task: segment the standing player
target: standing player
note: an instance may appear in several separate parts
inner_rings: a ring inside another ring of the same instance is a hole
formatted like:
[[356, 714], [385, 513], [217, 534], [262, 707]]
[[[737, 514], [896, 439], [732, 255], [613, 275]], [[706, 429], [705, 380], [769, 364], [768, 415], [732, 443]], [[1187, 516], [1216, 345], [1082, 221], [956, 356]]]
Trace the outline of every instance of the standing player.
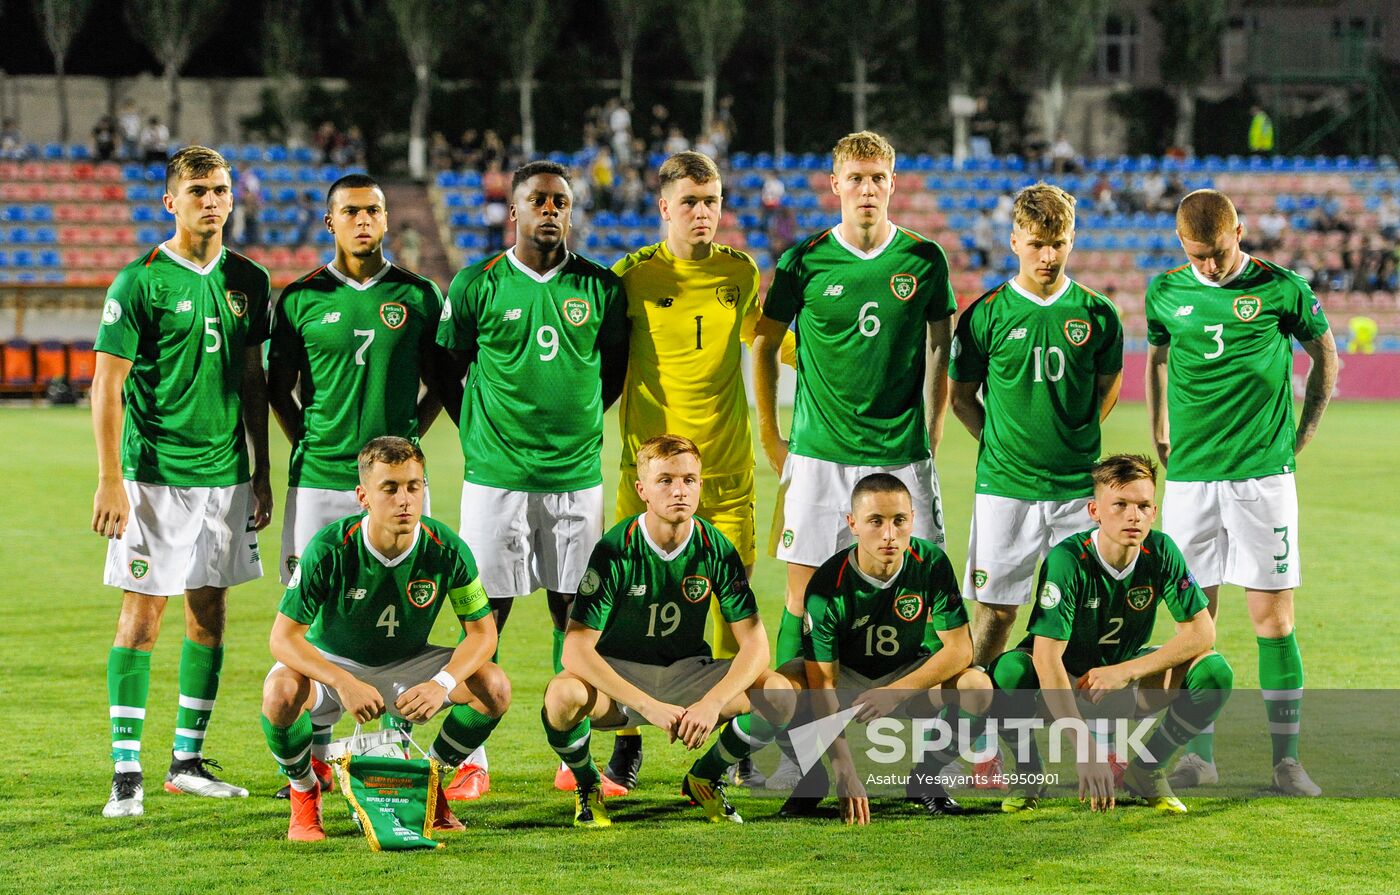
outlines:
[[[816, 568], [854, 539], [846, 520], [847, 498], [857, 481], [874, 472], [890, 472], [909, 487], [916, 511], [913, 535], [940, 545], [944, 540], [937, 476], [933, 459], [941, 435], [947, 395], [947, 355], [955, 306], [945, 254], [938, 244], [893, 224], [887, 214], [895, 179], [895, 152], [877, 133], [861, 132], [842, 137], [833, 150], [832, 191], [841, 199], [841, 225], [798, 243], [780, 258], [754, 340], [754, 379], [761, 440], [770, 465], [781, 475], [770, 549], [789, 566], [785, 610], [778, 637], [777, 662], [791, 661], [800, 651], [804, 593]], [[777, 414], [777, 357], [782, 340], [793, 318], [797, 322], [797, 385], [790, 441], [781, 439]]]
[[[388, 712], [408, 722], [424, 722], [449, 705], [451, 709], [429, 752], [432, 759], [452, 768], [483, 742], [510, 705], [510, 685], [501, 669], [489, 661], [498, 637], [471, 551], [448, 527], [422, 515], [426, 487], [423, 452], [411, 440], [387, 435], [370, 440], [358, 454], [360, 513], [349, 515], [323, 528], [311, 539], [285, 593], [269, 641], [276, 663], [263, 682], [263, 727], [270, 750], [291, 781], [290, 840], [317, 841], [326, 838], [321, 822], [321, 788], [311, 765], [313, 724], [329, 728], [346, 712], [363, 724]], [[465, 634], [454, 649], [430, 645], [427, 640], [438, 614], [449, 601]], [[436, 794], [434, 829], [462, 830], [440, 789]]]
[[[748, 690], [768, 690], [770, 698], [791, 691], [787, 679], [768, 669], [769, 647], [752, 589], [733, 544], [715, 526], [695, 516], [702, 487], [701, 458], [693, 441], [668, 433], [645, 441], [636, 454], [638, 477], [634, 482], [646, 512], [620, 521], [595, 547], [574, 604], [564, 649], [566, 667], [547, 686], [542, 716], [549, 743], [575, 777], [575, 826], [610, 826], [601, 791], [601, 777], [588, 749], [591, 727], [621, 728], [650, 722], [694, 751], [726, 720], [713, 746], [693, 764], [682, 782], [682, 793], [700, 806], [710, 822], [743, 820], [726, 798], [723, 778], [726, 768], [772, 740], [781, 719], [752, 712]], [[732, 659], [714, 659], [704, 634], [711, 596], [719, 600], [723, 616], [740, 648]]]
[[[512, 249], [460, 271], [452, 280], [436, 340], [471, 364], [459, 426], [465, 461], [460, 533], [481, 563], [483, 585], [490, 596], [498, 629], [505, 626], [513, 599], [544, 587], [554, 625], [554, 659], [557, 672], [569, 610], [591, 550], [601, 535], [603, 523], [601, 457], [603, 410], [620, 392], [626, 366], [625, 297], [616, 274], [567, 250], [573, 195], [565, 168], [543, 161], [525, 164], [512, 177], [510, 217], [516, 227], [516, 244]], [[463, 772], [487, 771], [483, 750], [470, 758]]]
[[[907, 486], [893, 475], [877, 473], [862, 478], [852, 491], [847, 523], [857, 543], [824, 562], [808, 584], [802, 640], [803, 656], [779, 669], [797, 687], [813, 690], [813, 707], [835, 712], [834, 689], [860, 690], [852, 703], [863, 705], [852, 720], [866, 722], [897, 713], [927, 719], [948, 707], [970, 725], [991, 708], [992, 684], [983, 671], [969, 667], [974, 649], [955, 573], [944, 551], [934, 543], [911, 536], [917, 515]], [[831, 761], [841, 801], [841, 816], [847, 824], [867, 824], [870, 820], [869, 802], [844, 736], [831, 745]], [[962, 814], [964, 809], [939, 785], [910, 785], [909, 796], [933, 816]], [[784, 816], [810, 815], [822, 798], [808, 793], [806, 781], [781, 809]], [[920, 769], [931, 777], [956, 758], [962, 744], [955, 738], [951, 746], [929, 757]], [[820, 777], [825, 775], [819, 762], [812, 769]]]
[[[1318, 796], [1321, 792], [1297, 760], [1304, 669], [1295, 633], [1293, 590], [1301, 581], [1295, 457], [1315, 435], [1335, 384], [1338, 364], [1335, 342], [1322, 308], [1305, 281], [1289, 270], [1246, 254], [1239, 245], [1244, 232], [1230, 198], [1213, 190], [1197, 190], [1182, 199], [1176, 215], [1177, 235], [1190, 263], [1152, 279], [1146, 297], [1149, 350], [1146, 386], [1153, 438], [1167, 476], [1164, 498], [1164, 528], [1178, 543], [1204, 587], [1214, 616], [1220, 583], [1242, 585], [1258, 645], [1259, 677], [1271, 730], [1274, 787], [1289, 795]], [[1171, 784], [1181, 788], [1217, 781], [1210, 729], [1194, 741], [1173, 775]], [[1293, 339], [1297, 339], [1312, 360], [1300, 419], [1294, 422], [1292, 401]]]
[[[1032, 716], [1035, 691], [1039, 688], [1054, 719], [1081, 717], [1072, 688], [1093, 704], [1114, 692], [1132, 687], [1135, 712], [1149, 714], [1171, 706], [1145, 746], [1150, 759], [1136, 756], [1122, 775], [1126, 789], [1163, 813], [1187, 813], [1173, 793], [1166, 777], [1166, 763], [1181, 745], [1218, 716], [1231, 692], [1234, 674], [1224, 658], [1212, 650], [1216, 631], [1204, 596], [1171, 538], [1151, 528], [1155, 515], [1156, 467], [1146, 457], [1120, 454], [1107, 457], [1093, 468], [1094, 494], [1087, 511], [1098, 527], [1070, 536], [1050, 550], [1040, 571], [1037, 598], [1023, 643], [995, 660], [989, 670], [999, 690], [1006, 692], [1018, 718]], [[1074, 743], [1091, 757], [1078, 765], [1080, 795], [1095, 811], [1114, 808], [1114, 780], [1108, 762], [1100, 760], [1092, 743]], [[1158, 609], [1164, 603], [1176, 623], [1176, 633], [1159, 647], [1148, 647]], [[1034, 810], [1043, 794], [1043, 786], [1030, 786], [1002, 801], [1004, 812]], [[1038, 750], [1031, 740], [1028, 762], [1018, 768], [1018, 777], [1042, 774]]]
[[150, 660], [169, 595], [185, 595], [185, 635], [179, 670], [179, 704], [171, 765], [165, 780], [166, 790], [219, 798], [246, 797], [247, 791], [216, 778], [217, 763], [203, 757], [202, 748], [218, 688], [228, 588], [262, 575], [255, 532], [268, 525], [272, 505], [268, 470], [267, 411], [260, 344], [267, 339], [270, 291], [267, 270], [222, 245], [221, 231], [233, 205], [230, 165], [216, 151], [193, 145], [177, 152], [167, 164], [164, 206], [175, 217], [175, 235], [120, 271], [108, 291], [98, 337], [92, 400], [99, 473], [91, 528], [110, 539], [103, 582], [123, 590], [123, 600], [107, 673], [114, 775], [105, 817], [142, 815], [144, 794], [140, 752], [150, 674]]
[[[384, 195], [376, 181], [364, 174], [347, 174], [328, 189], [325, 225], [335, 238], [335, 259], [288, 286], [275, 306], [268, 365], [268, 401], [293, 446], [282, 534], [281, 581], [288, 584], [307, 543], [318, 530], [344, 516], [358, 512], [356, 458], [359, 448], [371, 438], [392, 433], [416, 442], [446, 403], [454, 417], [461, 400], [460, 383], [437, 373], [449, 369], [434, 338], [444, 299], [435, 284], [385, 260], [382, 248], [389, 222]], [[329, 783], [329, 769], [320, 760], [331, 731], [317, 729], [314, 761], [319, 775]], [[419, 399], [419, 380], [429, 385], [426, 395]]]
[[1037, 563], [1051, 547], [1082, 527], [1093, 484], [1090, 471], [1100, 454], [1100, 423], [1116, 402], [1122, 375], [1122, 327], [1113, 303], [1069, 278], [1065, 270], [1074, 241], [1075, 198], [1056, 186], [1040, 183], [1021, 190], [1014, 203], [1010, 244], [1021, 265], [1017, 276], [976, 300], [959, 318], [949, 368], [952, 410], [979, 442], [974, 508], [962, 591], [965, 599], [977, 602], [974, 618], [975, 663], [984, 667], [1003, 652], [1019, 606], [1031, 601]]
[[[700, 152], [686, 151], [671, 156], [659, 168], [658, 208], [666, 227], [666, 239], [626, 256], [614, 266], [626, 289], [629, 330], [628, 368], [620, 405], [622, 448], [616, 519], [637, 514], [645, 510], [636, 488], [636, 451], [645, 440], [663, 433], [677, 433], [693, 440], [706, 458], [706, 473], [697, 514], [720, 530], [735, 546], [750, 578], [756, 560], [754, 458], [742, 369], [741, 342], [751, 343], [760, 312], [757, 304], [759, 271], [747, 254], [714, 242], [723, 204], [720, 172], [712, 160]], [[642, 756], [640, 735], [635, 731], [619, 732], [605, 776], [626, 788], [635, 787]], [[738, 650], [715, 600], [711, 602], [712, 638], [716, 658], [732, 658]], [[747, 760], [737, 770], [737, 783], [762, 786], [763, 778]], [[790, 345], [784, 360], [792, 364]]]

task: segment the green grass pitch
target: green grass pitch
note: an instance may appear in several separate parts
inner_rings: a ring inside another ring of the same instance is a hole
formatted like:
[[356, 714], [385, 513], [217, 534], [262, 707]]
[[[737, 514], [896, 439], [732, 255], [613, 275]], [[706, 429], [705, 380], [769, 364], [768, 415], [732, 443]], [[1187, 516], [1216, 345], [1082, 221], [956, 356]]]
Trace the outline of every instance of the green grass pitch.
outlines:
[[[95, 468], [87, 410], [2, 408], [0, 446], [6, 463], [0, 497], [0, 707], [17, 760], [0, 777], [0, 892], [115, 893], [376, 891], [473, 892], [1030, 892], [1365, 892], [1400, 891], [1400, 800], [1188, 799], [1189, 816], [1163, 819], [1138, 806], [1097, 817], [1071, 801], [1056, 802], [1030, 816], [981, 815], [932, 821], [897, 805], [876, 805], [872, 827], [851, 830], [834, 821], [785, 822], [775, 818], [778, 800], [737, 795], [747, 825], [709, 827], [676, 794], [687, 756], [650, 733], [642, 786], [633, 796], [611, 802], [612, 830], [576, 831], [569, 826], [571, 799], [550, 787], [555, 760], [539, 730], [538, 701], [549, 670], [548, 621], [541, 598], [521, 602], [502, 641], [503, 664], [514, 682], [515, 704], [490, 742], [493, 790], [484, 801], [458, 809], [470, 827], [437, 852], [374, 856], [354, 832], [339, 794], [325, 802], [329, 841], [308, 848], [284, 842], [287, 807], [269, 796], [281, 783], [257, 723], [261, 680], [271, 662], [265, 641], [280, 594], [273, 575], [232, 592], [227, 658], [208, 747], [231, 779], [253, 790], [250, 799], [220, 803], [163, 793], [160, 784], [173, 727], [181, 609], [172, 606], [155, 656], [146, 732], [147, 814], [138, 820], [104, 820], [100, 815], [110, 776], [104, 672], [117, 611], [116, 593], [100, 584], [104, 543], [88, 530]], [[1397, 664], [1388, 633], [1400, 627], [1398, 459], [1400, 404], [1334, 404], [1299, 470], [1306, 579], [1300, 594], [1299, 631], [1311, 689], [1395, 687]], [[976, 446], [951, 417], [939, 464], [953, 565], [962, 570]], [[425, 440], [439, 518], [456, 524], [460, 457], [452, 425], [444, 419]], [[1256, 687], [1255, 645], [1237, 589], [1224, 591], [1218, 648], [1235, 664], [1238, 687]], [[1143, 405], [1123, 405], [1106, 424], [1104, 451], [1148, 448]], [[772, 637], [781, 604], [782, 566], [762, 557], [754, 582]], [[759, 541], [766, 537], [776, 480], [764, 467], [759, 474]], [[610, 415], [604, 467], [609, 495], [615, 485], [616, 421]], [[280, 534], [277, 521], [261, 538], [266, 568], [274, 568]], [[287, 447], [274, 432], [275, 482], [284, 481]], [[1305, 708], [1303, 755], [1315, 769], [1329, 760], [1310, 744]], [[599, 735], [594, 750], [605, 761], [611, 737]]]

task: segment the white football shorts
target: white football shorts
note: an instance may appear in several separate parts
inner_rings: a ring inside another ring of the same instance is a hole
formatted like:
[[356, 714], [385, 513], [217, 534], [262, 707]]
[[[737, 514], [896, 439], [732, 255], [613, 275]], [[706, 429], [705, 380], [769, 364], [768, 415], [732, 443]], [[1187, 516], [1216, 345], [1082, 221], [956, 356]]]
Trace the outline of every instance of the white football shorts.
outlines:
[[130, 592], [158, 596], [171, 596], [202, 587], [230, 587], [261, 577], [262, 569], [251, 513], [252, 495], [250, 483], [219, 487], [177, 487], [124, 480], [124, 486], [132, 510], [123, 537], [109, 541], [103, 582]]
[[770, 540], [770, 553], [781, 561], [816, 567], [856, 541], [846, 521], [852, 491], [859, 480], [872, 473], [888, 473], [901, 480], [910, 489], [914, 511], [914, 535], [944, 546], [944, 530], [937, 472], [932, 459], [896, 466], [852, 466], [789, 453], [780, 477], [777, 500]]
[[[346, 516], [361, 514], [363, 510], [354, 489], [346, 491], [298, 487], [288, 487], [284, 506], [281, 547], [280, 580], [283, 585], [289, 584], [294, 571], [311, 538], [322, 528]], [[431, 516], [429, 494], [425, 487], [422, 515]]]
[[1301, 583], [1297, 492], [1293, 473], [1244, 480], [1211, 482], [1166, 482], [1163, 503], [1163, 531], [1176, 542], [1197, 582], [1204, 588], [1227, 582], [1250, 589], [1271, 591], [1295, 588]]
[[477, 560], [484, 589], [492, 599], [526, 596], [541, 588], [559, 593], [575, 594], [593, 549], [601, 538], [603, 527], [603, 493], [601, 485], [570, 492], [544, 493], [513, 491], [465, 482], [462, 489], [460, 533]]
[[1087, 511], [1088, 497], [1063, 501], [1049, 500], [1033, 501], [976, 493], [962, 591], [964, 599], [991, 604], [1018, 606], [1028, 604], [1033, 599], [1037, 564], [1051, 548], [1069, 536], [1093, 526]]
[[[318, 650], [325, 659], [349, 672], [359, 680], [373, 687], [379, 692], [389, 714], [402, 718], [395, 705], [397, 698], [406, 690], [430, 680], [446, 666], [454, 652], [453, 648], [438, 646], [426, 646], [422, 651], [405, 659], [380, 666], [368, 666], [323, 650]], [[345, 714], [335, 689], [313, 679], [312, 684], [313, 699], [310, 712], [314, 726], [332, 726]], [[278, 661], [269, 671], [267, 676], [286, 666]], [[453, 704], [445, 698], [443, 704], [437, 711]]]

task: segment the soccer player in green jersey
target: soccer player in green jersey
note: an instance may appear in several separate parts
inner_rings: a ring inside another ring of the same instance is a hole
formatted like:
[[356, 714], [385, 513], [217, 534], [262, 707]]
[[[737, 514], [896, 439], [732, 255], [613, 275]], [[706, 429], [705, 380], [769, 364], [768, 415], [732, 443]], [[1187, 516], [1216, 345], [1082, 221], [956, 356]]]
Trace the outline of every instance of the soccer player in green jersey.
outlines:
[[[1338, 363], [1335, 341], [1320, 303], [1305, 280], [1283, 267], [1248, 255], [1239, 245], [1245, 231], [1229, 198], [1213, 190], [1197, 190], [1182, 199], [1176, 216], [1177, 234], [1189, 263], [1152, 279], [1145, 299], [1149, 349], [1146, 383], [1149, 412], [1157, 453], [1166, 470], [1163, 528], [1177, 541], [1216, 611], [1219, 584], [1241, 585], [1257, 639], [1259, 676], [1271, 732], [1274, 788], [1288, 795], [1317, 796], [1321, 792], [1297, 760], [1304, 670], [1295, 631], [1294, 590], [1301, 580], [1295, 458], [1315, 434], [1336, 382]], [[1217, 781], [1211, 729], [1190, 744], [1171, 780], [1178, 789]], [[1292, 378], [1295, 338], [1312, 360], [1300, 417], [1294, 422]]]
[[[382, 247], [390, 221], [383, 191], [371, 176], [355, 173], [340, 178], [328, 189], [325, 225], [335, 238], [335, 259], [288, 286], [274, 308], [268, 363], [268, 401], [293, 446], [282, 532], [280, 580], [288, 584], [303, 550], [315, 533], [338, 518], [358, 512], [356, 458], [361, 445], [374, 436], [396, 434], [417, 441], [445, 404], [454, 418], [461, 403], [461, 383], [449, 375], [451, 363], [434, 339], [444, 299], [434, 283], [385, 260]], [[330, 770], [322, 761], [330, 730], [316, 730], [313, 764], [321, 778], [330, 785]], [[463, 777], [449, 789], [449, 798], [474, 782]], [[419, 381], [428, 386], [420, 400]]]
[[[873, 472], [888, 472], [906, 482], [917, 510], [914, 535], [941, 545], [943, 525], [935, 458], [947, 403], [947, 364], [955, 303], [945, 254], [938, 244], [889, 221], [888, 206], [895, 187], [895, 152], [880, 134], [861, 132], [842, 137], [833, 150], [832, 190], [841, 202], [841, 224], [793, 245], [779, 260], [754, 337], [754, 383], [760, 438], [767, 460], [781, 478], [769, 549], [787, 564], [788, 581], [776, 657], [780, 665], [799, 654], [803, 595], [815, 568], [853, 540], [846, 521], [847, 497], [858, 480]], [[797, 334], [797, 383], [790, 439], [782, 440], [777, 417], [777, 360], [783, 337], [795, 319]], [[790, 787], [794, 781], [791, 766], [783, 766], [775, 784]]]
[[[645, 509], [636, 491], [635, 451], [647, 438], [670, 431], [693, 439], [705, 457], [707, 473], [698, 513], [733, 541], [751, 578], [756, 555], [754, 457], [742, 366], [742, 343], [751, 343], [760, 312], [758, 305], [759, 270], [750, 256], [715, 241], [723, 206], [722, 180], [714, 161], [702, 153], [687, 150], [670, 156], [658, 169], [658, 208], [666, 227], [666, 239], [632, 253], [613, 265], [626, 290], [629, 327], [628, 371], [620, 401], [622, 456], [615, 519], [637, 514]], [[619, 731], [605, 777], [627, 788], [635, 787], [642, 757], [639, 731]], [[712, 644], [717, 658], [732, 658], [737, 650], [716, 603], [712, 602]], [[736, 782], [752, 786], [764, 783], [762, 774], [747, 761], [736, 769]], [[784, 361], [793, 364], [791, 346], [784, 345]]]
[[[851, 495], [847, 523], [856, 542], [819, 566], [807, 587], [801, 656], [779, 668], [795, 688], [811, 691], [814, 711], [836, 712], [836, 688], [859, 691], [851, 703], [861, 706], [852, 720], [866, 722], [896, 714], [927, 719], [946, 709], [970, 723], [989, 711], [993, 686], [984, 672], [970, 667], [974, 647], [955, 572], [942, 547], [913, 535], [917, 514], [908, 487], [895, 476], [880, 472], [859, 479]], [[835, 739], [829, 753], [845, 824], [869, 824], [869, 801], [844, 737]], [[827, 783], [819, 760], [780, 811], [785, 816], [809, 815], [820, 802]], [[909, 797], [934, 816], [962, 814], [963, 810], [940, 784], [910, 784]], [[955, 736], [952, 744], [920, 764], [930, 778], [955, 759], [961, 745]]]
[[[425, 487], [423, 452], [411, 441], [394, 435], [372, 439], [359, 453], [357, 494], [363, 511], [332, 523], [313, 536], [286, 590], [269, 640], [276, 663], [263, 682], [263, 727], [270, 750], [291, 782], [291, 814], [288, 839], [313, 842], [326, 838], [321, 821], [321, 788], [311, 765], [313, 724], [330, 728], [346, 712], [363, 724], [387, 712], [408, 722], [424, 722], [445, 708], [450, 710], [430, 750], [431, 759], [452, 768], [486, 739], [510, 704], [510, 684], [502, 670], [490, 661], [498, 636], [471, 551], [450, 528], [422, 515]], [[449, 601], [465, 635], [454, 648], [429, 645], [428, 636], [441, 609]], [[462, 830], [440, 788], [435, 803], [434, 830]]]
[[1037, 563], [1053, 545], [1084, 526], [1086, 504], [1094, 489], [1090, 471], [1100, 453], [1100, 423], [1116, 402], [1122, 375], [1122, 327], [1115, 307], [1108, 299], [1070, 279], [1065, 271], [1074, 240], [1075, 198], [1056, 186], [1039, 183], [1021, 190], [1014, 202], [1010, 245], [1020, 264], [1017, 276], [979, 298], [960, 316], [952, 345], [950, 366], [952, 410], [979, 443], [974, 506], [963, 587], [963, 597], [976, 603], [974, 618], [975, 663], [984, 666], [1003, 652], [1019, 606], [1031, 601]]
[[[1166, 776], [1166, 761], [1191, 737], [1216, 719], [1231, 692], [1234, 674], [1224, 658], [1212, 650], [1216, 632], [1204, 595], [1171, 537], [1154, 530], [1156, 467], [1147, 457], [1120, 454], [1105, 458], [1093, 468], [1094, 494], [1087, 511], [1098, 527], [1078, 533], [1057, 544], [1048, 554], [1039, 574], [1036, 600], [1022, 644], [994, 660], [989, 672], [1016, 717], [1032, 716], [1037, 688], [1054, 718], [1082, 718], [1076, 696], [1094, 705], [1124, 688], [1133, 690], [1132, 711], [1145, 715], [1168, 709], [1146, 744], [1147, 757], [1136, 755], [1127, 765], [1122, 779], [1127, 790], [1163, 813], [1186, 813], [1186, 807], [1174, 796]], [[1071, 727], [1069, 731], [1087, 760], [1078, 764], [1080, 797], [1096, 811], [1115, 807], [1114, 778], [1106, 757], [1090, 742], [1081, 742], [1088, 730]], [[1017, 790], [1002, 803], [1008, 813], [1036, 808], [1044, 787], [1033, 785]], [[1175, 634], [1159, 647], [1148, 646], [1160, 604], [1165, 604], [1176, 624]], [[1034, 778], [1041, 773], [1040, 757], [1033, 740], [1018, 774]]]
[[[349, 174], [336, 181], [328, 191], [325, 225], [335, 238], [335, 259], [288, 286], [275, 306], [268, 363], [269, 403], [293, 445], [283, 531], [281, 578], [287, 584], [310, 536], [336, 519], [357, 511], [356, 455], [366, 440], [389, 433], [417, 441], [446, 403], [454, 414], [461, 401], [461, 385], [436, 372], [447, 368], [435, 338], [444, 300], [435, 283], [386, 261], [382, 248], [390, 220], [382, 188], [367, 174]], [[420, 381], [428, 387], [420, 400]]]
[[165, 780], [166, 790], [219, 798], [246, 797], [247, 790], [218, 780], [202, 750], [219, 683], [228, 588], [262, 575], [255, 532], [268, 525], [272, 506], [268, 469], [267, 410], [260, 344], [268, 338], [269, 278], [265, 269], [222, 245], [221, 231], [233, 205], [230, 165], [216, 151], [195, 145], [178, 151], [167, 164], [164, 206], [175, 218], [175, 235], [121, 270], [109, 288], [97, 338], [92, 403], [99, 472], [91, 528], [109, 540], [104, 582], [124, 592], [107, 672], [114, 778], [104, 817], [142, 815], [144, 793], [140, 753], [153, 649], [169, 595], [185, 595], [185, 635], [179, 670], [179, 702], [171, 766]]
[[[626, 299], [617, 275], [567, 249], [572, 210], [572, 194], [566, 168], [542, 160], [524, 165], [512, 177], [510, 216], [515, 225], [516, 246], [459, 272], [451, 282], [436, 339], [470, 365], [459, 427], [465, 462], [461, 507], [461, 535], [480, 559], [483, 583], [491, 599], [498, 629], [504, 627], [514, 599], [544, 588], [553, 622], [556, 672], [570, 608], [590, 552], [601, 536], [603, 520], [601, 457], [603, 411], [620, 393], [627, 362]], [[484, 750], [466, 763], [487, 770]], [[562, 766], [556, 784], [573, 788]]]
[[[575, 826], [609, 826], [599, 773], [589, 751], [590, 731], [652, 724], [693, 751], [703, 746], [711, 732], [723, 725], [713, 746], [693, 764], [682, 782], [682, 793], [701, 806], [709, 822], [743, 822], [726, 797], [723, 777], [727, 768], [772, 740], [789, 707], [781, 699], [791, 688], [786, 678], [768, 669], [769, 647], [752, 589], [734, 545], [716, 527], [695, 516], [702, 485], [699, 449], [688, 438], [667, 434], [648, 439], [637, 452], [637, 488], [647, 511], [619, 522], [594, 548], [572, 609], [563, 652], [565, 668], [547, 685], [542, 716], [548, 741], [575, 778]], [[711, 596], [715, 596], [740, 648], [732, 659], [714, 659], [705, 638]], [[764, 690], [769, 717], [751, 709], [750, 690]]]

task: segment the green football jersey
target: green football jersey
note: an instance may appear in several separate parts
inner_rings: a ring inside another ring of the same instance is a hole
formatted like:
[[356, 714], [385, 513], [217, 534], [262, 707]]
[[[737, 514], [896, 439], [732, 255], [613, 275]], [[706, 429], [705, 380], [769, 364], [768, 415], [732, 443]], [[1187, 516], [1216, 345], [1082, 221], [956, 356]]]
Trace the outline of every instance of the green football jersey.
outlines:
[[803, 655], [808, 661], [833, 662], [874, 680], [919, 659], [934, 655], [943, 645], [937, 632], [955, 629], [968, 623], [956, 575], [946, 553], [932, 542], [912, 537], [899, 571], [887, 583], [870, 579], [858, 568], [855, 545], [828, 560], [815, 572], [807, 588], [803, 632]]
[[712, 525], [696, 516], [688, 541], [668, 558], [651, 542], [641, 514], [623, 520], [605, 534], [592, 553], [571, 612], [571, 619], [602, 633], [596, 648], [601, 656], [652, 665], [668, 665], [680, 659], [713, 654], [705, 638], [712, 595], [717, 599], [724, 619], [733, 623], [757, 614], [757, 603], [734, 545]]
[[529, 492], [565, 492], [601, 485], [602, 407], [600, 368], [601, 348], [626, 348], [626, 301], [620, 279], [609, 270], [572, 252], [562, 265], [542, 277], [519, 263], [511, 250], [460, 271], [452, 280], [437, 333], [437, 342], [448, 349], [476, 353], [466, 385], [459, 430], [465, 458], [464, 480], [480, 485]]
[[1148, 534], [1135, 561], [1121, 573], [1110, 568], [1098, 556], [1095, 529], [1075, 534], [1053, 547], [1042, 564], [1037, 587], [1038, 594], [1021, 647], [1031, 648], [1036, 635], [1068, 642], [1062, 663], [1075, 678], [1092, 668], [1117, 664], [1132, 658], [1150, 642], [1158, 605], [1165, 604], [1175, 622], [1186, 622], [1207, 606], [1207, 598], [1192, 576], [1179, 549], [1169, 537], [1156, 529]]
[[1243, 268], [1225, 285], [1205, 285], [1189, 264], [1153, 278], [1145, 294], [1148, 341], [1155, 346], [1168, 346], [1167, 404], [1171, 449], [1166, 478], [1173, 481], [1215, 481], [1240, 480], [1291, 472], [1294, 468], [1295, 427], [1292, 384], [1293, 361], [1292, 338], [1304, 342], [1321, 337], [1329, 328], [1319, 300], [1301, 277], [1279, 265], [1246, 256]]
[[423, 516], [411, 549], [389, 561], [368, 544], [363, 514], [345, 517], [319, 531], [308, 544], [279, 606], [280, 613], [299, 623], [310, 625], [307, 640], [324, 651], [369, 666], [380, 666], [416, 655], [428, 644], [429, 635], [444, 602], [450, 601], [455, 614], [464, 622], [484, 618], [490, 611], [488, 599], [479, 578], [477, 565], [467, 545], [447, 526]]
[[133, 362], [123, 388], [124, 414], [121, 453], [123, 477], [143, 483], [181, 487], [225, 487], [249, 480], [249, 464], [242, 418], [242, 387], [247, 349], [268, 340], [270, 283], [266, 269], [226, 247], [204, 270], [160, 246], [121, 269], [108, 290], [94, 349]]
[[358, 484], [356, 458], [363, 445], [375, 436], [394, 435], [417, 441], [420, 432], [417, 411], [422, 356], [435, 348], [435, 337], [444, 299], [435, 284], [404, 269], [386, 264], [371, 280], [359, 285], [328, 264], [286, 287], [274, 311], [268, 364], [289, 366], [299, 370], [298, 392], [303, 412], [303, 424], [293, 446], [289, 470], [290, 486], [350, 491]]
[[976, 492], [1023, 500], [1069, 500], [1092, 494], [1091, 468], [1101, 452], [1097, 376], [1122, 370], [1123, 333], [1116, 307], [1106, 298], [1070, 280], [1048, 300], [1030, 294], [1011, 281], [982, 296], [961, 314], [952, 346], [949, 374], [953, 380], [982, 383], [985, 420], [977, 462]]
[[927, 324], [950, 317], [956, 310], [946, 257], [940, 245], [906, 229], [892, 226], [888, 242], [868, 254], [849, 246], [834, 228], [795, 245], [782, 255], [763, 304], [763, 315], [786, 324], [797, 320], [797, 381], [789, 450], [795, 454], [850, 465], [902, 465], [930, 457], [923, 398]]

